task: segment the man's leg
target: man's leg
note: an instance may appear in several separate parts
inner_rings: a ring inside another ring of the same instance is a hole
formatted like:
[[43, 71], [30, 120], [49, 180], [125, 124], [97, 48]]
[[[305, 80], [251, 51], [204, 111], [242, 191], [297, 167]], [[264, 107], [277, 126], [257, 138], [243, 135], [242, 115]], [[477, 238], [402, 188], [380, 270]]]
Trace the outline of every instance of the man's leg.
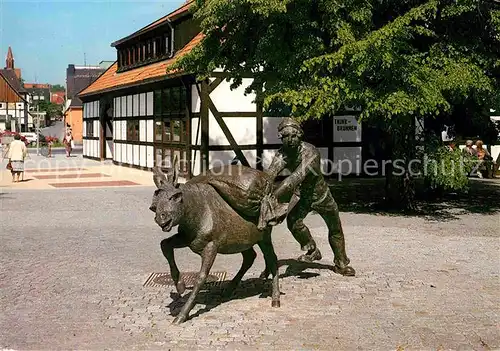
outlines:
[[297, 259], [300, 261], [307, 262], [311, 262], [315, 260], [319, 260], [322, 258], [321, 254], [314, 241], [307, 226], [303, 223], [303, 219], [306, 217], [310, 210], [309, 208], [309, 204], [301, 200], [299, 201], [287, 216], [287, 226], [296, 240], [301, 246], [301, 250], [306, 251], [306, 254], [302, 255]]
[[345, 241], [339, 213], [338, 207], [330, 191], [328, 190], [328, 192], [325, 198], [319, 203], [315, 203], [312, 207], [324, 220], [328, 228], [328, 237], [330, 246], [334, 254], [335, 271], [340, 274], [347, 276], [355, 276], [355, 270], [349, 266], [350, 261], [346, 254], [345, 245]]

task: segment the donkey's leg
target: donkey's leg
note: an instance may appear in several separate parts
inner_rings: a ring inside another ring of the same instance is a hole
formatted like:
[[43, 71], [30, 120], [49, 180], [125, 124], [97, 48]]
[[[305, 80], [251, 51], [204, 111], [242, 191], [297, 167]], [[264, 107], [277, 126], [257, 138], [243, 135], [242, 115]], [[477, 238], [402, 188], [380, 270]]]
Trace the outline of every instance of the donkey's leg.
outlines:
[[178, 316], [174, 319], [173, 323], [178, 324], [182, 323], [186, 321], [190, 311], [194, 306], [197, 295], [205, 282], [208, 275], [216, 257], [217, 253], [217, 245], [212, 241], [207, 244], [204, 249], [201, 255], [202, 263], [200, 271], [199, 276], [187, 301]]
[[278, 265], [278, 261], [274, 249], [271, 238], [271, 230], [269, 230], [265, 233], [263, 238], [258, 244], [262, 251], [266, 263], [266, 267], [271, 273], [273, 278], [272, 285], [272, 307], [280, 307], [280, 299]]
[[242, 252], [243, 260], [241, 268], [235, 276], [228, 285], [224, 292], [224, 297], [229, 297], [234, 290], [240, 282], [245, 273], [250, 269], [254, 262], [257, 255], [254, 249], [252, 248]]
[[183, 280], [180, 280], [180, 273], [175, 261], [174, 256], [174, 248], [182, 248], [187, 246], [181, 235], [177, 234], [169, 238], [162, 240], [161, 244], [160, 244], [162, 252], [169, 264], [172, 278], [176, 286], [177, 292], [182, 295], [185, 290], [185, 284]]

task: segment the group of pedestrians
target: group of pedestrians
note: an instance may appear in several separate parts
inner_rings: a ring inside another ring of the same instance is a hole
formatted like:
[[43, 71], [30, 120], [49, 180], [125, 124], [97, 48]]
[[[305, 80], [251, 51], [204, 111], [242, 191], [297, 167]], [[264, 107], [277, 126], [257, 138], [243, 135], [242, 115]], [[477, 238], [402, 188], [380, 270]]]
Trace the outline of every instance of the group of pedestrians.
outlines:
[[[8, 146], [7, 154], [5, 155], [8, 159], [7, 169], [11, 171], [12, 177], [12, 182], [16, 183], [24, 178], [24, 162], [28, 154], [28, 150], [26, 145], [21, 139], [20, 134], [15, 134], [14, 139]], [[63, 142], [65, 149], [66, 153], [66, 157], [71, 157], [71, 154], [74, 144], [71, 126], [67, 126], [64, 133]], [[49, 153], [48, 157], [52, 156], [51, 155], [51, 147], [53, 142], [49, 141]]]
[[493, 158], [485, 147], [482, 140], [477, 140], [475, 144], [476, 148], [474, 148], [474, 142], [471, 140], [467, 140], [465, 148], [462, 149], [463, 154], [468, 158], [472, 158], [472, 160], [476, 163], [470, 174], [476, 174], [480, 178], [495, 178], [500, 165], [500, 153], [495, 161]]

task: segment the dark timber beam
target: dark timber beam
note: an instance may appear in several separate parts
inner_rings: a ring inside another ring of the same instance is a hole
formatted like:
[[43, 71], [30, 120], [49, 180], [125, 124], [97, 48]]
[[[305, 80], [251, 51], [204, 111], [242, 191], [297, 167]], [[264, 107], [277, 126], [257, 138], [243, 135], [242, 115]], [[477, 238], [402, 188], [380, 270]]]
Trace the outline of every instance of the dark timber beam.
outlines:
[[256, 130], [257, 132], [256, 140], [257, 144], [257, 152], [256, 159], [257, 157], [257, 162], [256, 166], [258, 170], [263, 170], [262, 158], [263, 152], [263, 107], [261, 102], [257, 102]]
[[222, 130], [224, 134], [229, 142], [237, 157], [243, 165], [250, 167], [250, 166], [240, 147], [236, 142], [230, 131], [217, 109], [213, 102], [209, 96], [207, 96], [207, 100], [209, 107], [210, 111], [211, 111]]
[[200, 104], [201, 102], [200, 111], [201, 139], [200, 167], [200, 173], [205, 174], [209, 167], [209, 156], [208, 152], [209, 140], [209, 107], [211, 102], [208, 90], [209, 88], [206, 80], [201, 83], [201, 87]]
[[222, 77], [216, 77], [216, 78], [211, 84], [210, 82], [209, 89], [209, 93], [211, 93], [222, 83], [223, 79]]

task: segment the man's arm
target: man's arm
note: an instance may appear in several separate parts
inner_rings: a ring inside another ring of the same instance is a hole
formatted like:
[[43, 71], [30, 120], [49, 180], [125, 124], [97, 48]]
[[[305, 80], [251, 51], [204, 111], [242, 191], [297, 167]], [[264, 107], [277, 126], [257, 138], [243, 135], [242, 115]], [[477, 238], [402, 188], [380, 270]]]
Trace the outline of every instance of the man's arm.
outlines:
[[274, 194], [278, 199], [285, 194], [293, 192], [304, 180], [309, 173], [314, 172], [317, 174], [321, 172], [320, 161], [320, 156], [316, 149], [312, 152], [308, 152], [298, 157], [302, 157], [302, 161], [296, 169], [292, 173], [292, 174], [285, 179], [274, 192]]
[[278, 150], [272, 160], [271, 164], [267, 170], [264, 172], [271, 176], [273, 180], [286, 168], [286, 162], [283, 155], [280, 150]]

